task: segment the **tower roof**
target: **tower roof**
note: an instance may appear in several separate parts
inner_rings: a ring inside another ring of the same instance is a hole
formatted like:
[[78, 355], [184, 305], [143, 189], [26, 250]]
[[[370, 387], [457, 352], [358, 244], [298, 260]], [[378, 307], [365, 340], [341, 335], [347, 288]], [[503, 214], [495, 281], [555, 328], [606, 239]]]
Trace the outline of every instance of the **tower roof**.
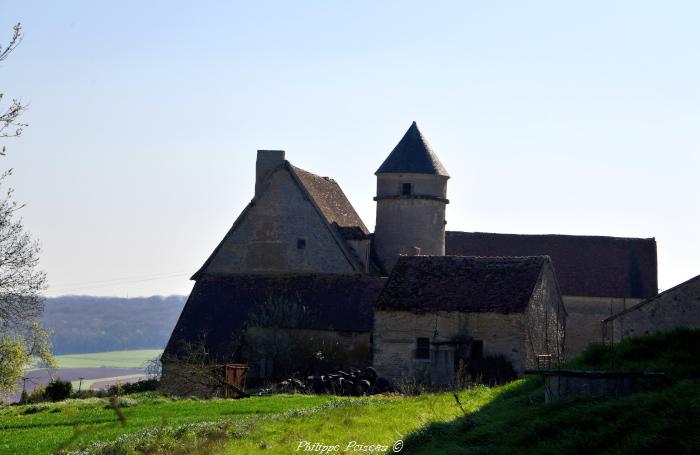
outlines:
[[449, 177], [448, 173], [418, 128], [415, 120], [403, 137], [380, 167], [374, 174], [391, 173], [410, 173], [431, 174]]

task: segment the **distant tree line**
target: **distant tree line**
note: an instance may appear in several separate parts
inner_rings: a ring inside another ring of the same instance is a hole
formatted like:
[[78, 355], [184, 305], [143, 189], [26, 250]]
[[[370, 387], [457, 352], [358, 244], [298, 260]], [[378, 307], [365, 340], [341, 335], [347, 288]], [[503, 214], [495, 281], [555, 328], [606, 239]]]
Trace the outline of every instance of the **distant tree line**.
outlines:
[[186, 296], [178, 296], [138, 298], [129, 298], [80, 296], [63, 296], [46, 299], [42, 322], [45, 327], [53, 331], [52, 340], [54, 355], [71, 354], [135, 349], [164, 348], [177, 321], [186, 300]]

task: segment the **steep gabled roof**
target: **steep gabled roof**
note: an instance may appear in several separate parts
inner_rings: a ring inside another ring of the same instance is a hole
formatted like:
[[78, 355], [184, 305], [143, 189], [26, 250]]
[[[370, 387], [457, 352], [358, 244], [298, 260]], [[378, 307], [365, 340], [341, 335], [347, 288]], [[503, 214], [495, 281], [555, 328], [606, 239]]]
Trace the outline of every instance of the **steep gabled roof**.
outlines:
[[503, 258], [485, 257], [437, 256], [407, 256], [399, 259], [390, 276], [388, 281], [377, 302], [377, 309], [407, 311], [418, 313], [441, 311], [484, 312], [508, 313], [524, 311], [528, 304], [543, 267], [550, 259], [546, 257], [511, 257]]
[[363, 332], [371, 332], [373, 321], [373, 305], [387, 278], [356, 275], [289, 274], [276, 276], [242, 275], [226, 277], [204, 277], [196, 283], [182, 312], [165, 350], [165, 356], [177, 356], [187, 343], [197, 343], [204, 339], [208, 353], [213, 361], [232, 361], [234, 357], [241, 330], [247, 325], [265, 327]]
[[[358, 271], [363, 271], [362, 262], [351, 246], [347, 244], [347, 240], [367, 239], [370, 233], [336, 181], [330, 178], [319, 176], [292, 165], [286, 160], [279, 171], [289, 172], [300, 189], [316, 209], [343, 253], [352, 266]], [[246, 206], [227, 233], [202, 266], [190, 279], [198, 281], [204, 274], [206, 269], [225, 243], [226, 239], [235, 232], [238, 225], [244, 220], [254, 203], [255, 199]], [[376, 266], [370, 263], [370, 269], [374, 270]], [[266, 178], [272, 178], [272, 172]]]
[[291, 170], [294, 172], [310, 197], [314, 200], [329, 224], [334, 224], [341, 228], [351, 229], [356, 228], [366, 235], [370, 233], [336, 181], [328, 177], [322, 177], [304, 170], [296, 166], [290, 165]]
[[657, 277], [656, 244], [654, 239], [604, 237], [599, 236], [549, 235], [527, 235], [468, 232], [446, 232], [446, 255], [486, 256], [520, 256], [543, 255], [550, 256], [556, 271], [562, 295], [578, 296], [644, 298], [651, 297], [657, 293]]
[[391, 173], [408, 173], [431, 174], [439, 175], [449, 177], [449, 175], [430, 145], [419, 130], [415, 121], [414, 121], [403, 137], [383, 163], [374, 174]]

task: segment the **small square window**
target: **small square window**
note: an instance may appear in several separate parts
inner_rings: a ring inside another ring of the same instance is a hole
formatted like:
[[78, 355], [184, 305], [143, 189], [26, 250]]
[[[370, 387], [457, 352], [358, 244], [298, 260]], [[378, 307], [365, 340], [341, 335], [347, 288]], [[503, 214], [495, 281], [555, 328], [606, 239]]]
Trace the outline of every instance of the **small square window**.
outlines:
[[412, 193], [412, 184], [410, 183], [402, 183], [402, 195], [411, 195]]
[[300, 249], [305, 249], [306, 245], [306, 239], [300, 238], [297, 241], [297, 248]]
[[415, 359], [430, 359], [430, 345], [429, 338], [417, 338], [416, 341]]

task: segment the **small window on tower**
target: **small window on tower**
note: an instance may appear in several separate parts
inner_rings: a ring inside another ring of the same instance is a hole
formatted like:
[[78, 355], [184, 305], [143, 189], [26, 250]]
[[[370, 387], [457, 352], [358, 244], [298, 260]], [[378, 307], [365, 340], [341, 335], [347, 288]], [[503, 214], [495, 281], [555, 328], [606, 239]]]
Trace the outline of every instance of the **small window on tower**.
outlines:
[[300, 249], [305, 249], [306, 245], [306, 239], [300, 238], [297, 241], [297, 248]]
[[429, 338], [417, 338], [416, 341], [415, 359], [430, 359], [430, 347]]
[[403, 183], [402, 186], [402, 195], [411, 195], [412, 193], [412, 184], [410, 183]]

